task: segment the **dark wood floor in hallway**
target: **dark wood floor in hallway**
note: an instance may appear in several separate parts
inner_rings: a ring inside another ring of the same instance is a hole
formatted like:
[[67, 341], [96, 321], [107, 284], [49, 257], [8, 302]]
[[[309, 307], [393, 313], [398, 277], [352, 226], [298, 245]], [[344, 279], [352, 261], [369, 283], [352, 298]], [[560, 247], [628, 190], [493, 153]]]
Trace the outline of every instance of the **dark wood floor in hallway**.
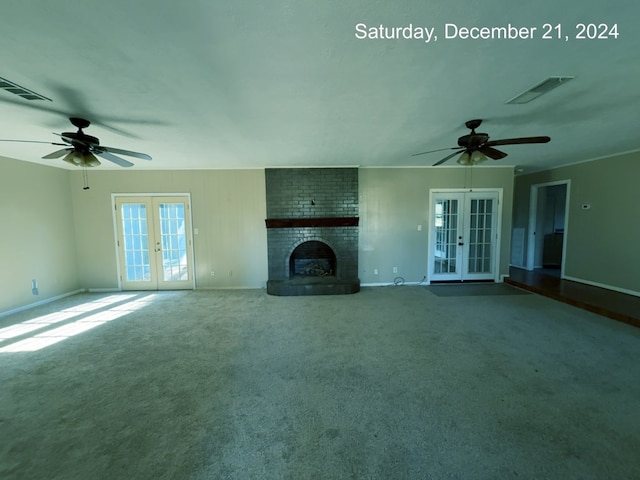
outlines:
[[640, 327], [640, 297], [622, 293], [577, 282], [562, 279], [557, 276], [549, 275], [542, 272], [532, 271], [511, 267], [509, 277], [504, 279], [506, 283], [558, 300], [625, 323]]

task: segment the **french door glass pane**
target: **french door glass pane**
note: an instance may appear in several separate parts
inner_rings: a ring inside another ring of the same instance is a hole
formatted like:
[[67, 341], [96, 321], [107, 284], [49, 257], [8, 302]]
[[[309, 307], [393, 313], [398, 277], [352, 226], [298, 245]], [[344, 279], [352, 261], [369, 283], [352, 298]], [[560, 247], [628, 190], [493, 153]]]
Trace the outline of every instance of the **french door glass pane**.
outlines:
[[457, 241], [458, 234], [457, 230], [458, 226], [458, 200], [436, 200], [435, 207], [434, 224], [436, 240], [436, 246], [434, 268], [434, 273], [450, 273], [456, 271]]
[[187, 249], [187, 243], [185, 219], [185, 208], [183, 203], [160, 203], [158, 209], [160, 229], [160, 239], [162, 255], [163, 273], [163, 281], [169, 281], [188, 280]]
[[491, 256], [492, 220], [493, 199], [471, 199], [470, 218], [469, 253], [468, 264], [468, 273], [491, 273]]
[[123, 234], [124, 240], [125, 275], [127, 281], [134, 282], [147, 282], [151, 281], [151, 275], [147, 223], [147, 212], [145, 204], [138, 204], [128, 203], [121, 206]]

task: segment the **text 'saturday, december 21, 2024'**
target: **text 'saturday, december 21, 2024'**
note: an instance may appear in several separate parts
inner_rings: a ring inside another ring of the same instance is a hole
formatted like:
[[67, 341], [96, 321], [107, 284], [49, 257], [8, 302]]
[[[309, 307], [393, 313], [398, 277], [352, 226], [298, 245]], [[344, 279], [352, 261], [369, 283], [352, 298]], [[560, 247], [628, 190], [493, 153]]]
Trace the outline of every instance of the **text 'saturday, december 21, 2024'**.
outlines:
[[429, 44], [441, 40], [535, 40], [554, 41], [615, 40], [619, 38], [618, 24], [594, 23], [577, 23], [569, 26], [558, 23], [546, 23], [539, 25], [514, 25], [510, 24], [490, 26], [460, 25], [453, 23], [446, 23], [441, 26], [429, 26], [409, 24], [392, 26], [383, 24], [373, 25], [359, 23], [355, 25], [355, 38], [359, 40], [419, 40]]

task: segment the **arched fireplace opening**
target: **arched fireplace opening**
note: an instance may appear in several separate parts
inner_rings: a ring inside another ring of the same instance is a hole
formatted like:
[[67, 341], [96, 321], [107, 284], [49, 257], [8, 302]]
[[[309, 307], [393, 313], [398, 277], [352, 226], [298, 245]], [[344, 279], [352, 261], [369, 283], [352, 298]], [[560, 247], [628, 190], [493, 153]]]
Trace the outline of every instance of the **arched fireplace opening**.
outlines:
[[306, 241], [297, 246], [291, 254], [289, 260], [289, 270], [290, 278], [299, 277], [320, 277], [335, 276], [337, 263], [336, 256], [332, 248], [325, 243], [320, 241]]

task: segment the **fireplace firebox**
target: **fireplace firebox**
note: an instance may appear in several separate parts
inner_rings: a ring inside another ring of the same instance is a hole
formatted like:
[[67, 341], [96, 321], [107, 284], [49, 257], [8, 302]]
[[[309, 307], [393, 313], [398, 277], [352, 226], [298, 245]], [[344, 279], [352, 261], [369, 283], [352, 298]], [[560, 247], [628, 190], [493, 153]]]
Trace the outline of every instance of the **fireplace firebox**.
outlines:
[[302, 277], [322, 277], [335, 276], [336, 266], [336, 257], [332, 249], [327, 244], [320, 241], [305, 241], [296, 247], [290, 256], [289, 262], [290, 268], [289, 278]]

